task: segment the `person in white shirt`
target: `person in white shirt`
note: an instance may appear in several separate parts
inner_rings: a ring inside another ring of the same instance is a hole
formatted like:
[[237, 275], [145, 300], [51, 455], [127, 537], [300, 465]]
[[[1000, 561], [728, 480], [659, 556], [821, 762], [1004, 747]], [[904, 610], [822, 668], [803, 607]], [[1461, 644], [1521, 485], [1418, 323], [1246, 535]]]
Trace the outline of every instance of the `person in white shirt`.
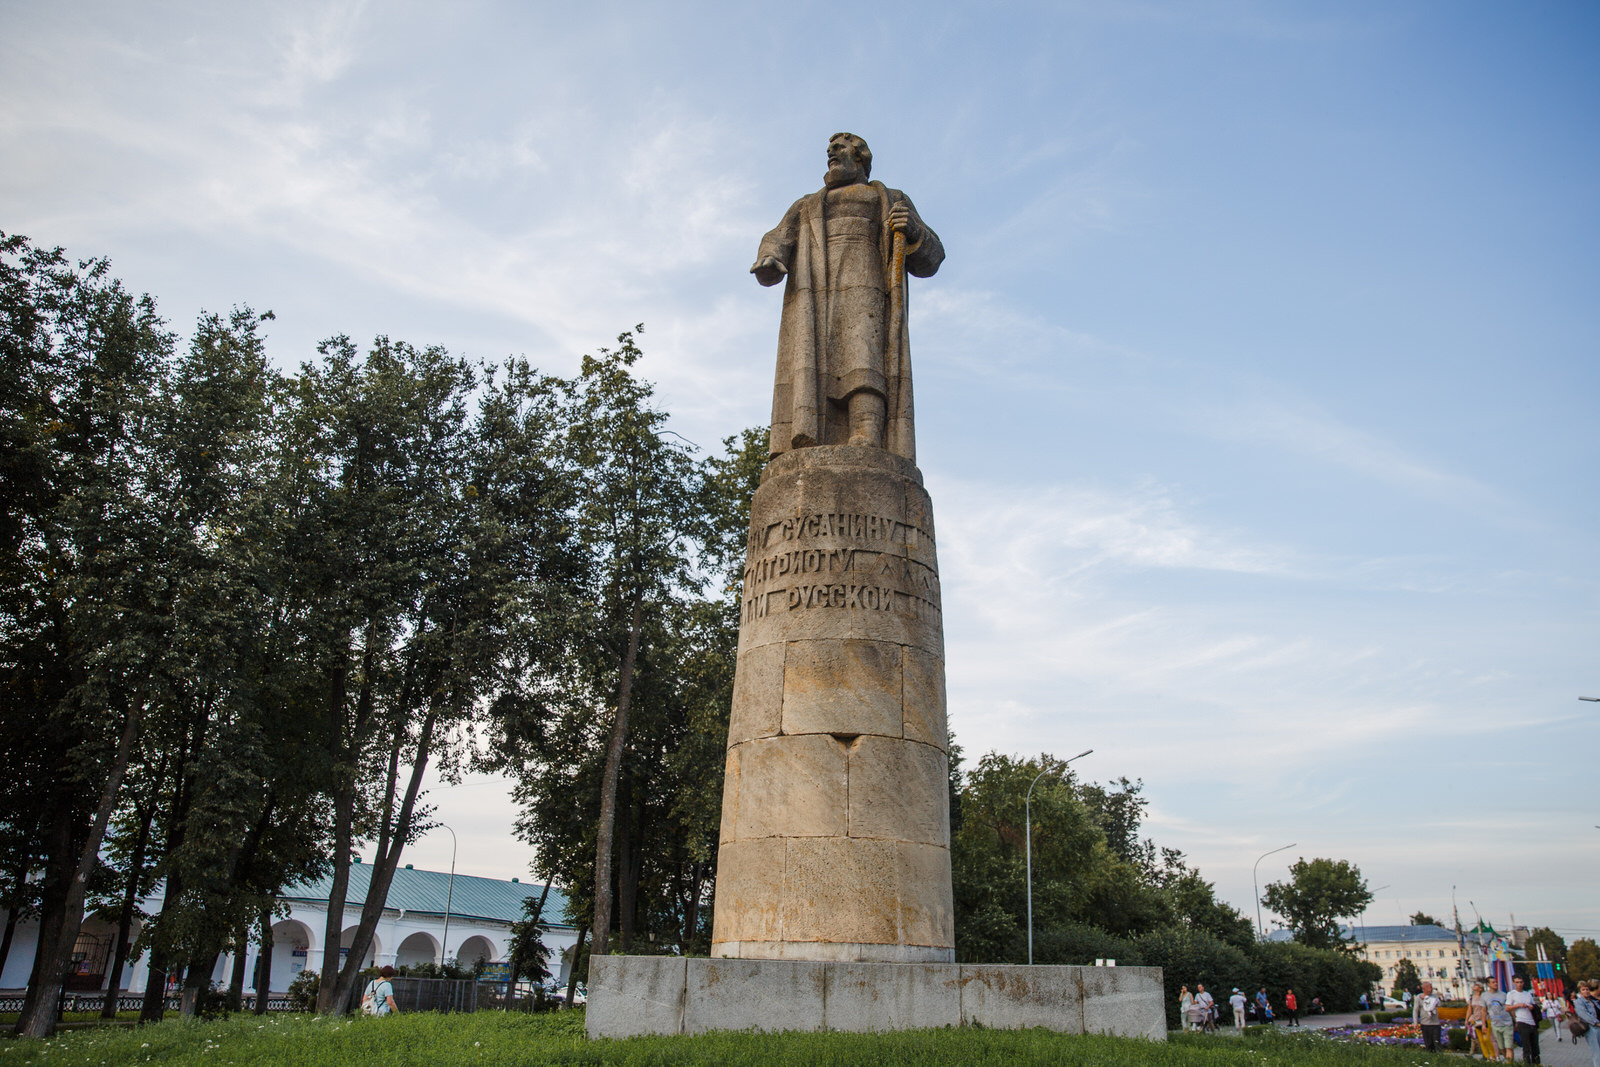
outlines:
[[1539, 1026], [1534, 1014], [1534, 1009], [1538, 1002], [1534, 995], [1525, 989], [1525, 980], [1520, 974], [1512, 978], [1513, 990], [1506, 995], [1505, 1008], [1512, 1013], [1515, 1030], [1523, 1046], [1523, 1063], [1540, 1064], [1539, 1039]]
[[1204, 984], [1197, 984], [1196, 1002], [1202, 1009], [1201, 1027], [1206, 1032], [1214, 1032], [1216, 1022], [1215, 1001], [1211, 994], [1205, 989]]
[[1558, 1043], [1562, 1042], [1563, 1016], [1567, 1013], [1563, 997], [1545, 997], [1542, 1002], [1543, 1016], [1552, 1022], [1552, 1030], [1555, 1034]]
[[1423, 982], [1421, 995], [1413, 999], [1413, 1016], [1421, 1031], [1425, 1050], [1431, 1053], [1439, 1051], [1441, 1028], [1439, 1009], [1442, 1000], [1434, 994], [1432, 982]]
[[1233, 1013], [1233, 1024], [1236, 1031], [1241, 1031], [1245, 1028], [1246, 1016], [1246, 1000], [1240, 989], [1235, 987], [1232, 992], [1229, 1002]]

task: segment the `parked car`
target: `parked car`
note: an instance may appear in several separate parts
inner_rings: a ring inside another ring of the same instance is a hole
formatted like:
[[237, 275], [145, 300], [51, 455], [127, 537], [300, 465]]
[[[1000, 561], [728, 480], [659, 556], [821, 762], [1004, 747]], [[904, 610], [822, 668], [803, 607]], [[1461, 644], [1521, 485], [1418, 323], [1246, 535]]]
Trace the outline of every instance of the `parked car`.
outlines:
[[1393, 997], [1383, 996], [1381, 1011], [1404, 1012], [1409, 1010], [1403, 1001]]

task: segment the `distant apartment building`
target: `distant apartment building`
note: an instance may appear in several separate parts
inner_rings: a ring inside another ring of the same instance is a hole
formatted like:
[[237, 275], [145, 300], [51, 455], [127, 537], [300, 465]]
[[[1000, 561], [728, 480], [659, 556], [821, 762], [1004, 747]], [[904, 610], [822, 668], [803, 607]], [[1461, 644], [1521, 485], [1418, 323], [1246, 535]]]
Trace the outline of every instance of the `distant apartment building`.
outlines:
[[1433, 983], [1435, 990], [1447, 999], [1464, 999], [1470, 991], [1470, 984], [1477, 976], [1472, 953], [1463, 957], [1455, 931], [1436, 925], [1408, 925], [1404, 926], [1358, 926], [1353, 931], [1359, 956], [1378, 965], [1384, 972], [1382, 983], [1385, 992], [1392, 990], [1396, 976], [1396, 968], [1402, 959], [1409, 959], [1416, 968], [1420, 979]]

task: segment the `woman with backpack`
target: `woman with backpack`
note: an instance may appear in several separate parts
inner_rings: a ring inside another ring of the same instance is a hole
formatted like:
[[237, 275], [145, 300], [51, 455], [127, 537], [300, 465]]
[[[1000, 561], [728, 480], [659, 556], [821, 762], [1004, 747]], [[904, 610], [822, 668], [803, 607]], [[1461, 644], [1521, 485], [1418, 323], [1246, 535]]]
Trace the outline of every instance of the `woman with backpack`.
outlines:
[[363, 996], [362, 1009], [365, 1014], [383, 1016], [398, 1012], [394, 997], [394, 990], [391, 980], [396, 972], [393, 966], [386, 965], [381, 969], [379, 977], [373, 979], [368, 985]]

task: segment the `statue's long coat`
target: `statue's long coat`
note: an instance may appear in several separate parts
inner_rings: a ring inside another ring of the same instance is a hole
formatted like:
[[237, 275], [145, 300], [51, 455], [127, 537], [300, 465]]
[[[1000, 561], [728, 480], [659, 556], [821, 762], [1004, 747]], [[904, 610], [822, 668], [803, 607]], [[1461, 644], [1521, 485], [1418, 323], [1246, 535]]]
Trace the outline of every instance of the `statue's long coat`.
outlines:
[[886, 398], [884, 448], [915, 462], [911, 371], [904, 299], [905, 275], [890, 264], [893, 235], [887, 221], [893, 205], [904, 202], [922, 227], [921, 241], [907, 244], [903, 270], [922, 278], [935, 274], [945, 255], [939, 237], [916, 216], [914, 205], [901, 191], [873, 182], [809, 194], [793, 204], [777, 227], [763, 237], [756, 261], [771, 256], [788, 268], [778, 349], [770, 450], [773, 455], [813, 444], [844, 444], [850, 433], [846, 403], [853, 393], [872, 390]]

